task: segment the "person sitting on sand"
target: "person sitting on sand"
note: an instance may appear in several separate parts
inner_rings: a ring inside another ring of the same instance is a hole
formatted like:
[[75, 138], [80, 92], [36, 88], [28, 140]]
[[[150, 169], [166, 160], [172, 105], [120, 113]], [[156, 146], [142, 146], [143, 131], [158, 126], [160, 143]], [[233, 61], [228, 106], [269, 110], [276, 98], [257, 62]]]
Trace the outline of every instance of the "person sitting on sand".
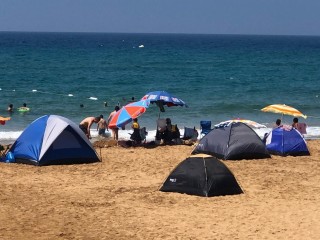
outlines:
[[98, 123], [100, 121], [100, 117], [88, 117], [84, 119], [80, 122], [79, 127], [86, 135], [88, 139], [91, 139], [90, 127], [91, 127], [93, 123]]
[[170, 118], [166, 118], [166, 129], [164, 133], [164, 142], [167, 143], [172, 143], [172, 140], [175, 140], [180, 139], [180, 132], [176, 124], [173, 125]]
[[103, 115], [100, 115], [100, 120], [97, 124], [97, 129], [99, 137], [100, 136], [104, 136], [105, 134], [106, 129], [108, 130], [107, 122], [106, 121], [103, 117]]
[[133, 134], [131, 135], [130, 139], [134, 141], [135, 144], [140, 144], [142, 139], [141, 140], [140, 130], [140, 126], [138, 122], [138, 119], [136, 118], [134, 119], [133, 120], [132, 126], [131, 126], [133, 130]]

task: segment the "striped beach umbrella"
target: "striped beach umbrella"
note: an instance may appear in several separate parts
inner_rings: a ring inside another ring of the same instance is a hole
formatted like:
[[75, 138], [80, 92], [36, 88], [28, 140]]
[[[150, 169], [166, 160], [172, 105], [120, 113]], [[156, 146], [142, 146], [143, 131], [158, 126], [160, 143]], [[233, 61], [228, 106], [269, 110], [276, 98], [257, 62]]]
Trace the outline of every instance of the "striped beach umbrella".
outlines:
[[142, 100], [136, 102], [130, 103], [124, 106], [118, 111], [115, 114], [110, 121], [108, 127], [111, 128], [123, 128], [126, 124], [130, 123], [133, 119], [137, 118], [143, 114], [149, 106], [150, 102], [149, 100]]
[[165, 110], [163, 106], [169, 106], [167, 107], [176, 106], [183, 106], [188, 107], [186, 103], [182, 100], [165, 91], [154, 91], [148, 93], [144, 96], [143, 96], [141, 100], [144, 100], [149, 99], [151, 104], [155, 103], [159, 108], [161, 112], [165, 112]]
[[303, 114], [298, 110], [290, 106], [283, 104], [274, 104], [265, 107], [261, 109], [261, 111], [266, 112], [278, 113], [284, 115], [290, 115], [296, 117], [302, 117], [306, 119], [307, 117], [307, 116]]

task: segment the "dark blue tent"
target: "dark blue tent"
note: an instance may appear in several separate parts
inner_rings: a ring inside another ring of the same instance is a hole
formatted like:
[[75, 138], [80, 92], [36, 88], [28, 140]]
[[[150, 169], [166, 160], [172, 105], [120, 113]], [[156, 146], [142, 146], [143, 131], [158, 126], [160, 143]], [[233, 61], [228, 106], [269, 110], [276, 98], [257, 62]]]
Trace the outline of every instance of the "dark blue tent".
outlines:
[[305, 139], [303, 137], [296, 129], [292, 128], [287, 129], [282, 127], [280, 127], [272, 130], [267, 137], [266, 142], [266, 146], [268, 151], [272, 154], [284, 156], [288, 155], [295, 156], [310, 155]]
[[45, 115], [32, 122], [22, 133], [9, 150], [13, 155], [16, 163], [23, 163], [37, 165], [51, 165], [62, 164], [85, 163], [97, 162], [100, 161], [91, 143], [80, 129], [77, 124], [66, 118], [55, 115]]
[[225, 160], [257, 159], [269, 158], [271, 157], [266, 148], [265, 145], [260, 138], [252, 128], [245, 124], [240, 122], [232, 123], [231, 124], [214, 129], [201, 139], [196, 147], [193, 152], [193, 154], [198, 153], [206, 153]]

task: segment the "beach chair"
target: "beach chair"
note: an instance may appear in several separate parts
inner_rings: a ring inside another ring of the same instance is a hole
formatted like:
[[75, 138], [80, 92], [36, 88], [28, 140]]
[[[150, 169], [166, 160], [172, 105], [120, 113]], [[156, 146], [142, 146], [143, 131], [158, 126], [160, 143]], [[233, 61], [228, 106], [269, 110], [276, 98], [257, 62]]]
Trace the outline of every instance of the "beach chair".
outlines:
[[212, 130], [211, 128], [211, 124], [212, 124], [210, 120], [201, 120], [200, 123], [200, 137], [202, 137], [206, 135]]
[[184, 127], [184, 134], [182, 139], [185, 140], [192, 140], [196, 141], [198, 137], [198, 132], [195, 127], [193, 128]]
[[156, 140], [157, 141], [161, 141], [161, 139], [164, 139], [164, 135], [166, 130], [166, 119], [161, 119], [160, 117], [157, 121], [157, 125], [156, 138], [155, 136]]
[[166, 129], [166, 119], [161, 119], [160, 117], [157, 121], [157, 131], [162, 132], [164, 132]]
[[144, 127], [140, 129], [141, 142], [142, 141], [144, 143], [146, 143], [146, 137], [148, 134], [147, 129], [146, 131], [146, 127]]

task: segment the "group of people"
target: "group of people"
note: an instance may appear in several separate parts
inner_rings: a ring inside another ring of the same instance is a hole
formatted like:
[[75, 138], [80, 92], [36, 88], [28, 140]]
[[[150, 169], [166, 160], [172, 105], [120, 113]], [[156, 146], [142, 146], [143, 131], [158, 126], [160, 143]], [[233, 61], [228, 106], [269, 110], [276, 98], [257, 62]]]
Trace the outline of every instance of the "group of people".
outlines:
[[[293, 121], [291, 125], [292, 127], [297, 129], [299, 124], [298, 122], [298, 118], [296, 117], [292, 119], [294, 120]], [[283, 126], [281, 123], [281, 119], [277, 119], [275, 123], [275, 127], [277, 127], [275, 128]]]
[[176, 139], [180, 139], [180, 131], [176, 124], [172, 124], [172, 123], [170, 118], [166, 118], [165, 121], [165, 126], [158, 126], [158, 128], [156, 134], [156, 140], [161, 141], [165, 144], [169, 144], [171, 143]]
[[[297, 117], [294, 117], [292, 122], [291, 127], [296, 129], [302, 134], [306, 134], [306, 124], [303, 124], [299, 123], [299, 121]], [[282, 127], [283, 125], [281, 123], [281, 119], [277, 119], [275, 125], [276, 129], [278, 127]]]
[[[97, 129], [99, 136], [104, 136], [106, 133], [106, 129], [107, 131], [109, 130], [108, 126], [110, 122], [110, 121], [116, 112], [120, 110], [119, 106], [116, 106], [113, 112], [111, 112], [107, 120], [105, 120], [103, 115], [102, 115], [95, 117], [91, 116], [84, 119], [80, 122], [79, 127], [86, 135], [89, 138], [87, 139], [91, 139], [91, 132], [90, 130], [92, 125], [95, 123], [97, 124]], [[118, 140], [118, 128], [111, 128], [113, 137], [114, 140]]]
[[[7, 111], [10, 113], [14, 112], [14, 108], [12, 103], [11, 102], [8, 106]], [[29, 110], [26, 103], [22, 103], [24, 104], [22, 106], [18, 108], [19, 112], [21, 110]]]
[[[90, 140], [91, 138], [91, 134], [90, 130], [92, 125], [95, 123], [97, 124], [97, 129], [99, 136], [103, 136], [106, 134], [106, 130], [109, 131], [109, 127], [108, 127], [111, 120], [114, 116], [120, 109], [120, 107], [119, 106], [115, 106], [114, 111], [111, 112], [107, 120], [105, 120], [103, 115], [101, 115], [97, 117], [88, 117], [84, 119], [80, 122], [79, 127], [86, 135]], [[133, 118], [133, 122], [131, 126], [133, 130], [133, 132], [131, 136], [131, 139], [136, 143], [141, 143], [142, 139], [140, 132], [140, 126], [138, 122], [138, 118], [134, 119]], [[111, 128], [110, 128], [112, 132], [112, 136], [114, 140], [118, 140], [118, 134], [119, 128], [115, 127]]]
[[[120, 103], [118, 102], [119, 103], [115, 106], [114, 111], [111, 112], [107, 120], [105, 120], [103, 115], [101, 115], [97, 117], [88, 117], [84, 119], [80, 122], [79, 127], [86, 135], [90, 140], [91, 136], [90, 129], [94, 122], [95, 123], [97, 124], [97, 129], [99, 136], [105, 136], [106, 132], [106, 131], [110, 131], [108, 126], [110, 122], [113, 117], [120, 109]], [[115, 127], [111, 128], [110, 128], [112, 132], [112, 136], [114, 140], [118, 140], [118, 134], [119, 128]], [[141, 128], [139, 127], [141, 126], [137, 125], [137, 120], [136, 118], [133, 122], [132, 127], [135, 133], [137, 131], [136, 128]], [[136, 98], [132, 97], [130, 101], [128, 103], [134, 102]], [[109, 103], [105, 102], [104, 103], [105, 107], [107, 107]], [[79, 107], [84, 107], [82, 103]], [[126, 98], [122, 99], [125, 100], [125, 99]]]
[[[111, 112], [107, 120], [104, 119], [103, 115], [96, 117], [88, 117], [84, 119], [80, 122], [79, 127], [86, 135], [91, 140], [91, 134], [90, 130], [92, 125], [96, 122], [99, 135], [104, 135], [106, 130], [108, 131], [109, 129], [108, 127], [111, 120], [116, 113], [120, 110], [120, 106], [115, 106], [114, 112]], [[156, 140], [162, 140], [165, 144], [171, 143], [175, 139], [180, 139], [180, 132], [177, 125], [171, 123], [171, 119], [167, 117], [165, 125], [162, 129], [157, 131], [156, 136]], [[142, 140], [140, 125], [137, 118], [133, 120], [131, 127], [133, 129], [133, 133], [131, 135], [130, 139], [134, 141], [135, 144], [140, 144]], [[112, 131], [112, 136], [114, 140], [118, 140], [118, 134], [119, 128], [113, 126]], [[146, 135], [146, 131], [144, 130], [144, 131]]]

